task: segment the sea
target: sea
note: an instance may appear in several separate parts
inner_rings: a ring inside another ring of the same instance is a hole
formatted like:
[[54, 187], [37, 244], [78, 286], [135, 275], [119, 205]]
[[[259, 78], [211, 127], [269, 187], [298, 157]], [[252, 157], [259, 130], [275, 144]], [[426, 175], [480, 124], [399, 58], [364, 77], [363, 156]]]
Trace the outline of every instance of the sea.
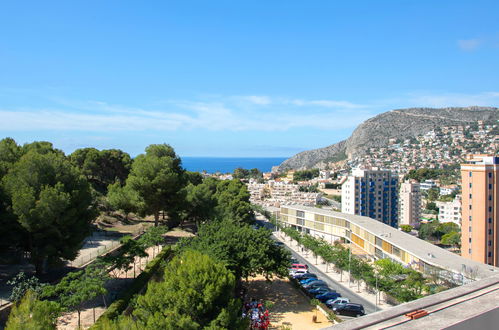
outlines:
[[274, 157], [270, 158], [263, 157], [259, 158], [253, 157], [242, 158], [236, 157], [232, 158], [218, 157], [182, 157], [182, 164], [185, 169], [189, 171], [200, 172], [206, 171], [208, 173], [232, 173], [237, 168], [251, 169], [256, 168], [262, 172], [270, 172], [272, 167], [279, 165], [288, 158], [284, 157]]

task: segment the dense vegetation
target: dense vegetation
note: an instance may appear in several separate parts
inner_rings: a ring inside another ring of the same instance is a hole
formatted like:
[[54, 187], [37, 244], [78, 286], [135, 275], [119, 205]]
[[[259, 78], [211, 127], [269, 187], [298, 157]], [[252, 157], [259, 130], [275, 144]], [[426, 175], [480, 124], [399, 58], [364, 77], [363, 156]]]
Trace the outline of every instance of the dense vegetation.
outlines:
[[315, 168], [315, 169], [296, 171], [295, 170], [293, 177], [293, 181], [297, 182], [300, 181], [305, 181], [310, 180], [319, 176], [319, 169]]

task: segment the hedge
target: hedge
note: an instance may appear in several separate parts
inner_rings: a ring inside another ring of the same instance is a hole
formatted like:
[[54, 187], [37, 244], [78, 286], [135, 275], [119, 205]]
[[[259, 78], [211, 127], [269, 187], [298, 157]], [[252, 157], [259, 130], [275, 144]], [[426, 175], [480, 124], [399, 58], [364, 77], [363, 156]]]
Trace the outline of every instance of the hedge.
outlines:
[[131, 284], [120, 296], [117, 300], [115, 300], [99, 318], [95, 324], [90, 329], [96, 329], [96, 326], [105, 321], [105, 319], [110, 320], [115, 319], [125, 311], [134, 295], [138, 294], [147, 284], [151, 278], [160, 269], [163, 260], [167, 260], [171, 258], [173, 254], [173, 249], [167, 245], [154, 259], [149, 262], [143, 272], [138, 275]]

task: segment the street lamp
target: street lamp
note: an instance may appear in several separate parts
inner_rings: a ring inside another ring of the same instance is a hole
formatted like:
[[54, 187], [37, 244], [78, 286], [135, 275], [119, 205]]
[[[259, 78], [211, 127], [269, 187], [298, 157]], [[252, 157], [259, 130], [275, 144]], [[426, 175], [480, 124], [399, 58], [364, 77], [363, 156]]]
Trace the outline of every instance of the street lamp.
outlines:
[[349, 288], [351, 284], [351, 240], [349, 240]]

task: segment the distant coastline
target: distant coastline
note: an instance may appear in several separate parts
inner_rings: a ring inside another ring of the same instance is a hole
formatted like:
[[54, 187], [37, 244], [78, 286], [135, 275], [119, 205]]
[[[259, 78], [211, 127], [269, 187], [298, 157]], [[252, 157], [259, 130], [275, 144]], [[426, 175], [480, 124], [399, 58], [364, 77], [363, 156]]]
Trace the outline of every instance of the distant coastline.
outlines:
[[287, 159], [287, 157], [182, 157], [182, 164], [185, 169], [189, 171], [195, 171], [200, 172], [205, 171], [208, 173], [214, 173], [218, 172], [223, 173], [232, 173], [235, 169], [239, 167], [247, 169], [257, 168], [262, 172], [269, 172], [273, 166], [277, 166]]

